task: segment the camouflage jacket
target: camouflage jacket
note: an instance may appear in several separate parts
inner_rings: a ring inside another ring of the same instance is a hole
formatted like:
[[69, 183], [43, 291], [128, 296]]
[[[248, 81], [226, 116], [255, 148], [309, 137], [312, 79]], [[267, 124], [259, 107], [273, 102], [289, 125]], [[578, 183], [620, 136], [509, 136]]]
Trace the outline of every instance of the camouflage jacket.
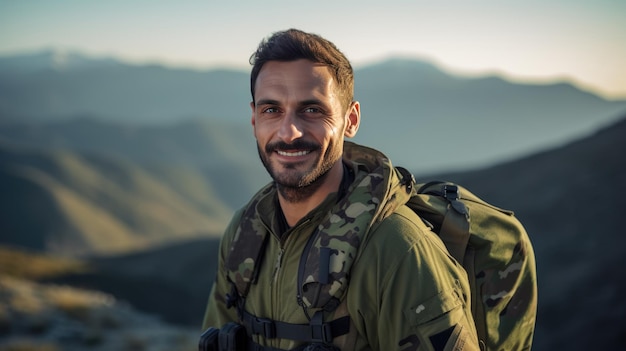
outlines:
[[[350, 332], [334, 339], [333, 343], [342, 350], [478, 350], [478, 342], [470, 308], [470, 288], [465, 271], [449, 254], [438, 236], [430, 231], [413, 211], [404, 205], [408, 199], [407, 188], [384, 154], [346, 141], [344, 151], [344, 163], [353, 170], [355, 177], [345, 196], [337, 200], [337, 194], [333, 194], [280, 237], [276, 232], [276, 190], [272, 183], [256, 194], [249, 203], [235, 214], [222, 239], [219, 254], [216, 280], [209, 297], [203, 327], [220, 327], [229, 322], [239, 320], [236, 308], [227, 308], [226, 295], [231, 293], [232, 281], [241, 289], [246, 288], [245, 311], [255, 316], [290, 323], [307, 324], [311, 313], [321, 308], [334, 297], [342, 301], [336, 309], [326, 313], [325, 320], [329, 321], [346, 315], [350, 315]], [[233, 271], [232, 256], [237, 254], [242, 231], [253, 231], [257, 237], [248, 235], [245, 245], [259, 245], [255, 240], [268, 239], [260, 256], [237, 259], [238, 267]], [[320, 264], [316, 260], [322, 247], [331, 247], [333, 258], [330, 263], [330, 282], [316, 281]], [[253, 335], [252, 340], [261, 345], [287, 350], [300, 346], [298, 341], [286, 339], [265, 339], [259, 335]], [[307, 262], [303, 282], [308, 288], [299, 289], [298, 268], [306, 244], [313, 234], [317, 236]], [[247, 285], [243, 282], [250, 279], [255, 260], [260, 260], [255, 284]], [[304, 291], [302, 298], [298, 299], [298, 291]]]

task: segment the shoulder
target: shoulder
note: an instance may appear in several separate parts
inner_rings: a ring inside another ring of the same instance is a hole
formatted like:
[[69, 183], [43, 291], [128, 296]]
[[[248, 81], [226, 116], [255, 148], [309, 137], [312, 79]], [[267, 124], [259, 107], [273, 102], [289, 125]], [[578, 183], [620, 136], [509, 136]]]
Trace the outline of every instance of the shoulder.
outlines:
[[429, 281], [429, 285], [436, 290], [427, 292], [427, 294], [436, 293], [437, 286], [451, 284], [457, 279], [465, 275], [463, 269], [449, 253], [441, 239], [408, 207], [402, 206], [390, 216], [373, 227], [361, 247], [353, 268], [353, 276], [358, 282], [361, 278], [369, 285], [373, 284], [379, 289], [384, 289], [393, 281], [402, 285], [409, 279], [417, 279], [421, 281]]
[[416, 246], [428, 246], [433, 245], [439, 249], [447, 252], [443, 243], [439, 238], [424, 222], [416, 213], [406, 206], [401, 206], [392, 214], [372, 227], [364, 243], [364, 250], [391, 250], [397, 254], [400, 254], [400, 250], [407, 252], [414, 250]]
[[[438, 316], [443, 316], [449, 311], [458, 309], [460, 318], [464, 313], [460, 306], [464, 305], [464, 298], [469, 288], [466, 282], [466, 274], [460, 265], [450, 256], [441, 240], [415, 213], [406, 206], [402, 206], [391, 215], [372, 228], [367, 238], [360, 248], [358, 257], [353, 266], [347, 303], [350, 314], [362, 316], [362, 320], [355, 321], [360, 331], [376, 328], [387, 333], [396, 333], [395, 329], [419, 325]], [[381, 318], [388, 321], [395, 320], [395, 324], [388, 330], [378, 322]], [[428, 313], [420, 313], [422, 308], [427, 308]]]

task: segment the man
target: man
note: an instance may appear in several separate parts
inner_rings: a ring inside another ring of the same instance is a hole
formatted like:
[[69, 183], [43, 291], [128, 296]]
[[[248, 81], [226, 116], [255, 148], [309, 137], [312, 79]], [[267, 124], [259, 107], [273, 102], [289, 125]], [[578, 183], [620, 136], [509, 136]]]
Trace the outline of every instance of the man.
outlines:
[[348, 60], [332, 43], [316, 35], [292, 29], [276, 33], [262, 42], [251, 58], [252, 124], [261, 160], [273, 180], [234, 216], [222, 239], [216, 281], [211, 291], [204, 320], [204, 327], [222, 328], [222, 333], [229, 334], [233, 326], [244, 326], [247, 348], [257, 350], [327, 349], [352, 350], [478, 350], [478, 341], [469, 303], [470, 289], [465, 271], [448, 254], [443, 244], [404, 203], [408, 200], [409, 184], [382, 153], [344, 140], [356, 135], [360, 122], [360, 104], [353, 100], [353, 70]]

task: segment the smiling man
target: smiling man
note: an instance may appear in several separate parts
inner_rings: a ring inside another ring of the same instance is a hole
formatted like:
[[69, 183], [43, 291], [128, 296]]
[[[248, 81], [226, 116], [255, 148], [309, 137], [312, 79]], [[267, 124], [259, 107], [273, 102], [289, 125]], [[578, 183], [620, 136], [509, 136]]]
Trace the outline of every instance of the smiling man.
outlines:
[[356, 135], [361, 119], [360, 104], [353, 99], [353, 70], [348, 60], [333, 44], [319, 36], [292, 29], [279, 32], [262, 41], [251, 59], [252, 124], [261, 160], [273, 180], [235, 214], [222, 239], [216, 280], [210, 294], [204, 320], [206, 349], [236, 350], [478, 350], [478, 342], [470, 308], [470, 291], [466, 273], [447, 252], [442, 242], [405, 203], [409, 197], [409, 184], [382, 153], [344, 140]]

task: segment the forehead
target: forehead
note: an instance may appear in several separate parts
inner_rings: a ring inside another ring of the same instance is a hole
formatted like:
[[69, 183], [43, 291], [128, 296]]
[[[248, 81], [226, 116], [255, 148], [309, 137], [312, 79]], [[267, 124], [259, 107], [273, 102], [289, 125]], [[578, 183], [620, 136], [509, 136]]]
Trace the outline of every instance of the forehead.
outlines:
[[255, 94], [257, 99], [268, 94], [272, 95], [277, 94], [285, 96], [290, 95], [314, 95], [320, 98], [323, 96], [334, 97], [335, 91], [336, 83], [332, 76], [328, 67], [305, 59], [285, 62], [281, 61], [270, 61], [264, 64], [258, 75], [255, 85]]

